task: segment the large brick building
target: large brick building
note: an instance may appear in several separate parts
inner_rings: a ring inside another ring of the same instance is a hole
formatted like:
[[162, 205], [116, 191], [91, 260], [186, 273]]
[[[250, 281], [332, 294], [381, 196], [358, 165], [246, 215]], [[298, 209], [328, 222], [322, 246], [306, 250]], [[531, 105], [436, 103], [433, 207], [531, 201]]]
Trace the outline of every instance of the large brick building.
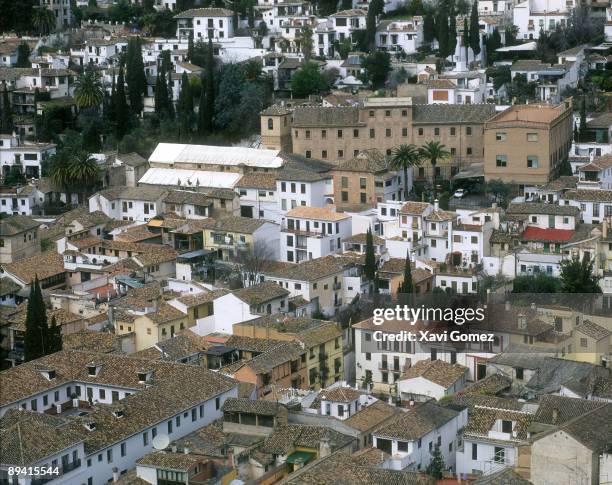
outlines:
[[[390, 155], [393, 149], [402, 144], [414, 143], [418, 146], [433, 140], [443, 143], [452, 154], [451, 159], [438, 163], [438, 175], [448, 177], [461, 167], [476, 162], [482, 162], [484, 151], [482, 137], [484, 122], [495, 115], [495, 106], [491, 104], [457, 105], [413, 105], [411, 97], [399, 98], [368, 98], [358, 106], [346, 107], [331, 107], [311, 106], [294, 108], [290, 118], [285, 109], [267, 110], [262, 113], [262, 141], [265, 148], [288, 148], [287, 130], [291, 136], [292, 151], [306, 157], [327, 160], [337, 163], [352, 159], [365, 150], [376, 148], [384, 155]], [[427, 163], [415, 170], [416, 179], [429, 177], [431, 168]]]
[[485, 180], [500, 179], [506, 182], [518, 184], [521, 193], [525, 185], [544, 184], [557, 177], [562, 164], [567, 158], [572, 142], [573, 126], [572, 103], [569, 99], [558, 105], [515, 105], [498, 114], [485, 123], [484, 134], [485, 156]]

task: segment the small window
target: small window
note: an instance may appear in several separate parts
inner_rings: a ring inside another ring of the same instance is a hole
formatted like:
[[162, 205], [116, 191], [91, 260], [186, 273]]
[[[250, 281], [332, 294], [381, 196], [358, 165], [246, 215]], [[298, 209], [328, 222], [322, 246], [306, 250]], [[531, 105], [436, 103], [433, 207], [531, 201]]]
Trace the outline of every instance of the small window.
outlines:
[[497, 132], [496, 135], [496, 141], [505, 141], [507, 138], [507, 136], [505, 132]]
[[527, 157], [527, 167], [530, 168], [538, 168], [539, 166], [538, 157], [533, 155], [531, 155]]
[[536, 133], [527, 133], [527, 141], [530, 142], [537, 142], [538, 140], [538, 134]]
[[507, 159], [506, 155], [497, 155], [496, 158], [496, 166], [499, 167], [506, 167], [507, 165]]

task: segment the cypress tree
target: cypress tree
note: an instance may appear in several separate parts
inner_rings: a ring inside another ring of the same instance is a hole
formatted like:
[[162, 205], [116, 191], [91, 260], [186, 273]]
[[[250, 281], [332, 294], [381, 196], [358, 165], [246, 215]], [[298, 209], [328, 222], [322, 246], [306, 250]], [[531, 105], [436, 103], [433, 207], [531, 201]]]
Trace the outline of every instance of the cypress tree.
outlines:
[[48, 332], [46, 310], [38, 278], [36, 276], [34, 280], [31, 284], [30, 293], [27, 305], [25, 327], [26, 327], [24, 341], [24, 361], [27, 362], [41, 357], [47, 353], [49, 348], [48, 343]]
[[212, 44], [212, 39], [209, 38], [207, 53], [206, 72], [206, 111], [205, 109], [206, 122], [205, 126], [208, 133], [212, 130], [213, 126], [215, 103], [215, 67], [214, 52]]
[[448, 11], [445, 2], [440, 7], [436, 24], [437, 28], [438, 28], [437, 37], [439, 45], [439, 56], [444, 59], [449, 55], [449, 42]]
[[423, 29], [423, 33], [425, 42], [430, 43], [434, 40], [436, 36], [434, 15], [430, 9], [425, 15], [424, 20]]
[[193, 32], [190, 32], [188, 42], [187, 57], [189, 62], [193, 62], [194, 47], [193, 36]]
[[12, 134], [14, 129], [13, 120], [13, 116], [6, 83], [4, 83], [4, 87], [2, 95], [2, 110], [0, 120], [0, 134]]
[[115, 124], [116, 134], [118, 139], [122, 139], [129, 129], [129, 116], [125, 90], [124, 74], [123, 65], [120, 66], [120, 68], [117, 83], [114, 104], [114, 108], [116, 113]]
[[407, 252], [404, 271], [404, 279], [398, 289], [398, 293], [409, 294], [413, 294], [414, 289], [411, 272], [411, 263], [409, 255], [409, 252]]
[[209, 118], [206, 111], [207, 110], [206, 95], [204, 88], [202, 88], [199, 100], [198, 111], [198, 134], [202, 135], [206, 134], [210, 128], [207, 123], [208, 123]]
[[454, 3], [451, 3], [450, 7], [449, 20], [449, 25], [448, 48], [448, 55], [454, 56], [457, 44], [457, 30], [456, 21], [457, 23], [455, 8]]
[[579, 136], [579, 140], [583, 142], [586, 140], [587, 128], [587, 122], [586, 101], [584, 95], [581, 100], [580, 111], [580, 115]]
[[468, 68], [469, 64], [469, 30], [468, 21], [467, 17], [464, 17], [463, 22], [463, 34], [462, 38], [464, 49], [465, 47], [465, 54], [466, 68]]
[[190, 130], [191, 122], [193, 114], [193, 96], [190, 83], [189, 78], [186, 72], [183, 72], [181, 79], [181, 86], [177, 108], [179, 117], [181, 131], [184, 133]]
[[126, 59], [126, 80], [128, 87], [128, 95], [130, 103], [130, 107], [131, 111], [134, 116], [140, 116], [143, 109], [143, 97], [146, 93], [146, 76], [144, 70], [144, 64], [142, 56], [141, 46], [139, 38], [133, 38], [129, 40]]
[[49, 350], [45, 353], [49, 354], [57, 352], [62, 350], [62, 339], [61, 326], [58, 326], [56, 320], [55, 316], [53, 316], [51, 322], [49, 329], [49, 336], [48, 340]]
[[366, 234], [366, 251], [365, 256], [364, 271], [366, 278], [370, 281], [374, 281], [376, 276], [376, 263], [374, 250], [373, 237], [371, 230], [369, 227]]
[[471, 47], [475, 57], [479, 54], [481, 50], [480, 45], [480, 31], [479, 27], [478, 4], [478, 0], [474, 0], [472, 4], [472, 8], [470, 18], [470, 29], [469, 33], [470, 43], [470, 47]]

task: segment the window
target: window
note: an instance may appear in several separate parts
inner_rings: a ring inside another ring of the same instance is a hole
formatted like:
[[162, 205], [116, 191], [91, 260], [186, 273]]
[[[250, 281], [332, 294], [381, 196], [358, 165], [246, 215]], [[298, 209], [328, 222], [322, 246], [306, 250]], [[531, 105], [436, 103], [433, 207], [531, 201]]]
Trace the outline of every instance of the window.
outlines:
[[440, 130], [437, 126], [435, 129], [434, 127], [434, 136], [439, 136], [440, 132]]
[[495, 463], [505, 463], [505, 449], [502, 447], [495, 447], [494, 450], [494, 459]]
[[306, 139], [310, 139], [311, 138], [311, 134], [310, 130], [306, 130], [305, 133], [305, 137]]
[[373, 128], [369, 130], [369, 137], [371, 138], [375, 138], [375, 128], [374, 130]]
[[450, 134], [451, 136], [455, 136], [456, 134], [456, 128], [454, 127], [450, 127]]
[[343, 191], [342, 190], [341, 195], [342, 202], [348, 202], [349, 198], [348, 196], [348, 192], [347, 191]]
[[584, 348], [588, 347], [588, 343], [587, 338], [580, 338], [580, 345], [583, 349]]
[[467, 147], [466, 150], [466, 154], [469, 156], [473, 154], [472, 149], [471, 147]]
[[397, 443], [398, 447], [398, 451], [405, 452], [409, 451], [408, 450], [408, 442], [404, 441], [398, 441]]
[[515, 371], [516, 379], [519, 380], [523, 380], [524, 376], [524, 369], [520, 367], [517, 367]]
[[530, 142], [537, 142], [538, 140], [538, 134], [536, 133], [527, 133], [527, 141]]
[[470, 126], [466, 127], [466, 135], [471, 136], [472, 134], [472, 127], [468, 127]]
[[374, 110], [370, 110], [369, 113], [369, 117], [371, 117], [371, 118], [375, 116], [375, 114]]
[[478, 456], [477, 449], [477, 445], [476, 443], [472, 443], [472, 450], [471, 454], [472, 456], [472, 460], [477, 460]]
[[512, 421], [506, 420], [502, 420], [502, 432], [505, 433], [511, 434], [512, 432]]
[[322, 130], [321, 133], [321, 137], [322, 139], [326, 139], [327, 132], [326, 130]]
[[368, 342], [372, 340], [372, 334], [370, 333], [365, 333], [365, 341], [369, 341]]
[[142, 435], [143, 441], [143, 446], [147, 446], [149, 441], [148, 436], [148, 432], [144, 432]]
[[538, 168], [539, 164], [538, 163], [538, 158], [537, 156], [529, 155], [527, 158], [527, 167], [530, 168]]
[[507, 136], [505, 132], [497, 132], [496, 135], [496, 141], [505, 141], [507, 138]]
[[121, 443], [120, 448], [121, 457], [125, 457], [126, 455], [126, 443]]
[[338, 150], [337, 154], [337, 158], [343, 158], [344, 154], [343, 155], [343, 150]]
[[114, 450], [110, 449], [108, 450], [107, 451], [107, 463], [112, 463], [113, 459], [113, 451]]
[[220, 399], [218, 396], [215, 400], [215, 409], [218, 410], [220, 409]]
[[311, 151], [309, 150], [307, 150], [305, 154], [306, 158], [311, 158]]
[[402, 128], [402, 137], [407, 137], [408, 135], [408, 129], [406, 128]]
[[339, 129], [338, 131], [337, 129], [337, 137], [338, 139], [342, 139], [343, 137], [343, 130]]
[[170, 419], [167, 423], [167, 430], [168, 434], [172, 433], [173, 429], [173, 424], [171, 420]]
[[496, 166], [499, 167], [506, 167], [507, 165], [507, 156], [505, 155], [497, 155], [496, 158]]
[[[366, 352], [365, 355], [365, 360], [367, 361], [371, 361], [371, 354], [370, 352]], [[366, 335], [368, 335], [367, 333]]]
[[385, 136], [388, 138], [392, 136], [392, 132], [390, 128], [387, 128], [385, 131]]
[[268, 129], [271, 130], [273, 129], [273, 120], [272, 118], [268, 118], [267, 125], [268, 123]]
[[391, 111], [389, 110], [385, 110], [385, 117], [390, 117], [391, 115]]

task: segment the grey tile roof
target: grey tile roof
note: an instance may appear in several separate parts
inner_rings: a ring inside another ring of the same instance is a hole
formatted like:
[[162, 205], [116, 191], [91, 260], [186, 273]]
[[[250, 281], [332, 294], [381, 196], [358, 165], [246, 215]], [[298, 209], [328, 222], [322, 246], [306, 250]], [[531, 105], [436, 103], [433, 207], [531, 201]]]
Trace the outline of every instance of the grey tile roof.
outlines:
[[474, 483], [474, 485], [532, 485], [532, 482], [524, 478], [511, 468], [505, 468], [497, 472], [478, 478]]
[[429, 401], [416, 406], [408, 411], [400, 414], [371, 433], [379, 437], [411, 441], [417, 440], [428, 433], [453, 419], [460, 413], [453, 409], [442, 407]]
[[13, 236], [26, 231], [32, 230], [40, 226], [40, 223], [28, 216], [24, 215], [13, 215], [3, 219], [0, 223], [0, 236]]
[[240, 350], [259, 353], [265, 352], [284, 343], [284, 341], [272, 339], [263, 339], [233, 335], [225, 342], [225, 346]]
[[274, 454], [283, 455], [291, 451], [296, 447], [302, 447], [318, 449], [321, 439], [325, 437], [329, 439], [331, 449], [334, 451], [349, 444], [354, 438], [327, 427], [322, 426], [290, 424], [281, 426], [275, 429], [273, 433], [268, 436], [261, 447], [261, 451]]
[[605, 405], [606, 403], [601, 401], [597, 401], [547, 394], [540, 396], [539, 406], [534, 416], [533, 422], [554, 425], [562, 425], [593, 410]]
[[270, 301], [288, 296], [290, 292], [279, 285], [271, 281], [264, 281], [264, 282], [248, 287], [235, 290], [234, 295], [249, 305], [260, 305]]
[[601, 326], [589, 320], [584, 320], [582, 324], [578, 325], [574, 330], [576, 331], [593, 338], [596, 340], [600, 340], [606, 338], [610, 336], [612, 332], [604, 327]]
[[277, 278], [301, 281], [315, 281], [328, 276], [342, 273], [343, 267], [337, 262], [333, 256], [328, 256], [321, 258], [314, 259], [290, 266], [264, 272], [268, 278]]
[[293, 360], [298, 360], [306, 351], [297, 342], [286, 342], [282, 344], [258, 355], [244, 364], [249, 367], [257, 374], [261, 374], [270, 372], [275, 368], [283, 364]]
[[215, 230], [220, 230], [245, 234], [251, 234], [268, 222], [268, 221], [238, 216], [229, 216], [218, 219], [215, 224]]
[[506, 212], [508, 215], [519, 214], [527, 215], [529, 214], [552, 215], [564, 215], [577, 217], [580, 211], [578, 207], [554, 204], [540, 203], [532, 202], [534, 203], [516, 203], [510, 204]]
[[232, 11], [227, 9], [221, 8], [199, 8], [197, 9], [192, 9], [184, 11], [179, 14], [174, 16], [175, 19], [181, 19], [201, 17], [230, 17], [233, 15]]
[[612, 452], [612, 426], [609, 425], [612, 423], [612, 403], [607, 403], [606, 405], [589, 412], [569, 423], [562, 428], [566, 432], [579, 441], [591, 450], [599, 454]]
[[293, 127], [314, 127], [318, 128], [333, 127], [358, 126], [362, 124], [359, 120], [359, 108], [355, 107], [298, 107], [294, 109], [293, 118]]
[[453, 105], [433, 104], [429, 105], [417, 105], [413, 106], [413, 122], [417, 124], [434, 123], [443, 123], [447, 124], [454, 123], [462, 123], [483, 124], [495, 114], [495, 104], [477, 104], [465, 105], [457, 104]]

